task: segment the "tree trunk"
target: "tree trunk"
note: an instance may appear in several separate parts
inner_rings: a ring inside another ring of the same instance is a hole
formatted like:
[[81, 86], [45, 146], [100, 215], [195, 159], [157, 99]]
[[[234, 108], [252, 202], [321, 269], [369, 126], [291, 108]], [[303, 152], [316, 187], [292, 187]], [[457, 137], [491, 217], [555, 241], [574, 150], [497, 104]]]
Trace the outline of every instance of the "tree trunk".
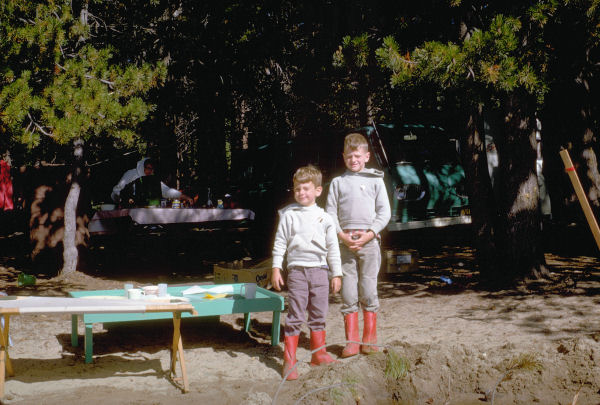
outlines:
[[583, 71], [576, 80], [577, 92], [577, 98], [575, 102], [579, 103], [578, 116], [581, 124], [576, 126], [581, 132], [574, 135], [577, 137], [575, 141], [578, 147], [579, 152], [576, 157], [582, 167], [581, 173], [583, 174], [581, 181], [596, 217], [600, 214], [600, 175], [596, 153], [593, 148], [596, 143], [596, 138], [594, 128], [594, 120], [592, 114], [592, 105], [595, 101], [592, 97], [590, 85], [589, 81]]
[[[559, 223], [570, 223], [577, 219], [585, 221], [571, 183], [568, 177], [564, 172], [564, 167], [559, 155], [561, 147], [569, 149], [573, 162], [577, 168], [580, 180], [596, 217], [600, 217], [600, 173], [598, 169], [597, 144], [595, 127], [593, 119], [593, 106], [595, 101], [586, 80], [581, 79], [563, 83], [555, 88], [545, 99], [543, 140], [544, 171], [548, 180], [550, 195], [552, 202], [552, 218]], [[565, 105], [564, 100], [573, 100]]]
[[369, 105], [368, 101], [369, 95], [368, 80], [365, 71], [362, 69], [358, 69], [358, 107], [359, 123], [360, 127], [369, 125], [369, 115], [368, 111]]
[[548, 275], [543, 254], [541, 234], [541, 218], [539, 204], [539, 191], [536, 170], [536, 155], [535, 122], [533, 111], [534, 102], [526, 95], [513, 93], [506, 96], [503, 104], [505, 124], [504, 136], [499, 137], [496, 143], [499, 155], [498, 202], [499, 220], [495, 235], [496, 246], [500, 266], [496, 281], [501, 285], [506, 285], [522, 277], [539, 277]]
[[74, 142], [74, 167], [71, 176], [71, 185], [65, 202], [64, 215], [63, 258], [63, 266], [59, 274], [61, 277], [77, 271], [78, 253], [76, 241], [77, 231], [77, 210], [81, 189], [80, 184], [81, 170], [83, 155], [83, 141], [79, 139]]
[[[582, 183], [587, 192], [587, 196], [591, 206], [597, 218], [600, 211], [600, 173], [598, 169], [598, 162], [596, 154], [590, 142], [586, 145], [584, 142], [584, 146], [579, 155], [579, 159], [584, 169], [581, 172], [585, 174]], [[590, 133], [592, 129], [588, 129]], [[588, 137], [584, 134], [584, 138]]]
[[496, 217], [496, 204], [493, 197], [493, 193], [487, 163], [486, 148], [483, 127], [482, 108], [479, 106], [472, 109], [468, 114], [466, 118], [467, 125], [466, 130], [466, 136], [462, 143], [463, 163], [466, 175], [466, 184], [471, 213], [474, 246], [476, 253], [476, 261], [483, 279], [493, 278], [496, 271], [495, 267], [497, 263], [496, 259], [495, 244], [493, 239], [494, 231], [494, 221]]

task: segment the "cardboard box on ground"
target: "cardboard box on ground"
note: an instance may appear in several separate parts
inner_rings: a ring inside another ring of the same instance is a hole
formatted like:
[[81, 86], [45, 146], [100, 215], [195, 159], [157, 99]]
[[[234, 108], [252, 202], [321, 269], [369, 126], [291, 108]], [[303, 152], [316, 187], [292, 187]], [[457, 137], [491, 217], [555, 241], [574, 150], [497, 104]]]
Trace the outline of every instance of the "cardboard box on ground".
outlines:
[[396, 273], [416, 271], [418, 268], [418, 262], [419, 256], [418, 251], [411, 249], [385, 249], [383, 268], [385, 273]]
[[263, 288], [270, 288], [270, 278], [272, 266], [272, 260], [270, 258], [250, 266], [250, 260], [238, 260], [231, 262], [221, 262], [213, 266], [214, 282], [218, 284], [223, 283], [257, 283], [257, 285]]

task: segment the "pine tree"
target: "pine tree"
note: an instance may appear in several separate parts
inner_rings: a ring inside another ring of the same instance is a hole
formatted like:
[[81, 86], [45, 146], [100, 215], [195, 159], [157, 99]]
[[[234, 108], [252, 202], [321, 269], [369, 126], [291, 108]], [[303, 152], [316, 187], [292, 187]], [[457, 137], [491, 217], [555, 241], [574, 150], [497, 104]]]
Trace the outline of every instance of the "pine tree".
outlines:
[[[535, 113], [547, 91], [547, 83], [543, 74], [547, 61], [547, 54], [542, 50], [541, 31], [547, 14], [534, 7], [530, 8], [524, 5], [517, 16], [499, 13], [491, 16], [487, 25], [469, 27], [468, 21], [464, 23], [468, 28], [447, 42], [429, 41], [410, 51], [402, 50], [393, 37], [387, 37], [377, 55], [382, 66], [391, 72], [390, 83], [400, 89], [434, 84], [438, 92], [457, 113], [457, 118], [461, 121], [457, 126], [461, 131], [476, 246], [482, 275], [494, 284], [504, 285], [522, 276], [533, 275], [537, 277], [546, 274], [541, 242], [537, 179], [535, 161]], [[496, 140], [500, 157], [500, 177], [493, 192], [487, 171], [483, 115], [483, 111], [494, 112], [498, 117], [500, 135]], [[480, 14], [479, 22], [486, 19]]]
[[33, 150], [49, 143], [73, 148], [73, 166], [70, 189], [65, 206], [64, 263], [61, 275], [76, 271], [77, 251], [75, 244], [76, 210], [79, 194], [83, 160], [83, 147], [86, 141], [100, 137], [113, 138], [118, 145], [131, 145], [137, 140], [136, 127], [146, 119], [153, 107], [143, 100], [149, 90], [160, 85], [166, 76], [163, 64], [144, 63], [137, 65], [112, 63], [116, 49], [109, 46], [94, 46], [94, 31], [103, 27], [88, 8], [87, 2], [83, 2], [80, 9], [74, 9], [75, 2], [68, 0], [35, 1], [31, 0], [5, 0], [0, 6], [0, 119], [5, 132]]

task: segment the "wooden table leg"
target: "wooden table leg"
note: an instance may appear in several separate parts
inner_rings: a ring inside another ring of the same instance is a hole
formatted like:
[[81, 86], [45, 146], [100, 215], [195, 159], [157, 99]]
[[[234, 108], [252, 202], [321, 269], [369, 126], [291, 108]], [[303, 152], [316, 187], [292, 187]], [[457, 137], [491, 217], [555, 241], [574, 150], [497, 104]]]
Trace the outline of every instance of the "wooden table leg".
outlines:
[[4, 314], [3, 317], [4, 322], [4, 326], [0, 325], [0, 399], [4, 397], [4, 388], [6, 373], [10, 376], [14, 375], [11, 362], [8, 353], [8, 343], [9, 321], [9, 315]]
[[174, 326], [173, 334], [173, 338], [171, 350], [171, 360], [170, 371], [173, 376], [176, 374], [177, 352], [178, 350], [178, 341], [180, 337], [180, 324], [181, 320], [180, 315], [181, 314], [173, 313], [173, 328]]
[[4, 397], [5, 371], [6, 373], [5, 357], [7, 349], [6, 344], [4, 340], [4, 331], [2, 330], [0, 334], [0, 341], [1, 339], [0, 346], [0, 399]]
[[187, 374], [183, 350], [183, 348], [180, 330], [181, 318], [181, 312], [173, 312], [173, 327], [174, 325], [173, 339], [171, 351], [171, 364], [170, 371], [173, 378], [176, 376], [176, 370], [177, 356], [179, 353], [179, 358], [182, 376], [183, 384], [183, 393], [188, 392], [189, 388], [188, 385]]
[[183, 352], [183, 348], [181, 334], [178, 340], [178, 349], [180, 361], [180, 366], [182, 374], [183, 384], [184, 389], [183, 390], [184, 393], [189, 391], [189, 388], [187, 376], [187, 372], [185, 360]]
[[5, 325], [3, 333], [4, 341], [6, 344], [7, 349], [6, 352], [6, 367], [7, 375], [10, 376], [14, 376], [14, 373], [11, 360], [8, 351], [8, 347], [10, 343], [9, 336], [9, 328], [10, 320], [9, 315], [4, 315]]

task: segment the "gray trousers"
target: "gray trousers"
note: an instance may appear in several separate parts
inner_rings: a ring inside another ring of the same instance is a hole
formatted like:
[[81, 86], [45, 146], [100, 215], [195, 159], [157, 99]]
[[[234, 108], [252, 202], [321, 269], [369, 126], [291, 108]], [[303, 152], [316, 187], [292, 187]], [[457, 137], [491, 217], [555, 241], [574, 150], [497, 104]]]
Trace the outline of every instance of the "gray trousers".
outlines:
[[287, 282], [288, 286], [288, 310], [284, 330], [285, 335], [292, 336], [299, 334], [302, 326], [306, 320], [305, 312], [308, 312], [308, 326], [310, 330], [315, 331], [325, 330], [326, 317], [328, 310], [329, 289], [328, 270], [320, 267], [290, 267], [288, 270]]
[[381, 266], [381, 253], [379, 240], [375, 237], [356, 252], [351, 251], [348, 247], [343, 244], [340, 245], [340, 250], [343, 274], [342, 293], [343, 304], [340, 311], [345, 315], [359, 310], [359, 303], [365, 311], [376, 312], [379, 308], [379, 303], [377, 289], [378, 274]]

